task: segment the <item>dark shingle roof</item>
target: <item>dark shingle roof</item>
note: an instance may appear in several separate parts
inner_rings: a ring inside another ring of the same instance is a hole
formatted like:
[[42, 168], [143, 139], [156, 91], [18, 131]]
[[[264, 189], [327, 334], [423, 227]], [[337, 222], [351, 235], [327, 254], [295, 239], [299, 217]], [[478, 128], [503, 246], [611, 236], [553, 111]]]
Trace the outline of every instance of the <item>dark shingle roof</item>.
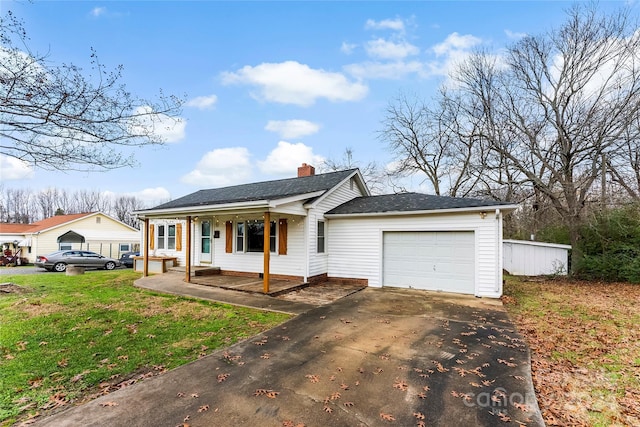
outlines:
[[337, 214], [362, 214], [377, 213], [400, 212], [423, 211], [480, 207], [489, 207], [494, 206], [511, 205], [503, 202], [468, 198], [461, 198], [430, 195], [418, 193], [403, 193], [386, 195], [357, 197], [327, 212], [326, 215]]
[[272, 200], [321, 191], [326, 191], [332, 188], [357, 170], [352, 169], [310, 176], [246, 184], [198, 191], [155, 207], [152, 209], [166, 209], [190, 207], [262, 200]]

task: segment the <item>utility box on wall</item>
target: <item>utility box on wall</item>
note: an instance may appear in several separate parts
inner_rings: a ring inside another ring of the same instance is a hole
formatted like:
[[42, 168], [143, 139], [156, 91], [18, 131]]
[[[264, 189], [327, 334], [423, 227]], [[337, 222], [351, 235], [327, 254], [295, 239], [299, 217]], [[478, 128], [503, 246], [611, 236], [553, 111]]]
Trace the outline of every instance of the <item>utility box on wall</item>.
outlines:
[[569, 268], [569, 252], [571, 246], [567, 245], [531, 241], [509, 240], [503, 240], [503, 268], [510, 274], [524, 276], [553, 275], [567, 275]]

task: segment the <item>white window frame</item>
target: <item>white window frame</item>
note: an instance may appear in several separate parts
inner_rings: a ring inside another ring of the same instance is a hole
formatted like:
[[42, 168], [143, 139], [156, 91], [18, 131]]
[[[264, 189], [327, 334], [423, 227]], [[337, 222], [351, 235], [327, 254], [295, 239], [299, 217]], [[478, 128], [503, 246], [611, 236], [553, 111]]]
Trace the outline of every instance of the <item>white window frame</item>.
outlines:
[[[327, 228], [326, 221], [322, 220], [318, 220], [316, 228], [316, 250], [318, 254], [322, 254], [326, 253], [326, 242]], [[321, 223], [322, 225], [322, 234], [320, 233]]]
[[[247, 221], [236, 221], [234, 229], [235, 251], [239, 253], [263, 253], [263, 250], [259, 251], [248, 251], [249, 231], [249, 224], [252, 220]], [[277, 254], [278, 246], [278, 220], [271, 220], [269, 229], [270, 237], [270, 254]], [[239, 225], [242, 224], [243, 233], [240, 236], [239, 229]], [[273, 226], [274, 234], [271, 236], [271, 226]], [[264, 225], [264, 220], [256, 220], [256, 222], [262, 222]]]

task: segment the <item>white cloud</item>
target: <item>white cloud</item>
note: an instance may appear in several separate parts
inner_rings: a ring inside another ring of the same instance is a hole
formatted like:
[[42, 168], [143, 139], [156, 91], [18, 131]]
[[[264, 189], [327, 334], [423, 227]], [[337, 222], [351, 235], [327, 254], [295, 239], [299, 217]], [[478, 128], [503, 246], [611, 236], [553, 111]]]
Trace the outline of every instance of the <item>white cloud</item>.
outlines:
[[397, 31], [404, 31], [405, 28], [403, 20], [399, 18], [393, 19], [395, 20], [388, 19], [377, 21], [370, 19], [367, 20], [365, 24], [365, 29], [372, 30], [383, 30], [387, 29]]
[[177, 142], [185, 138], [186, 121], [181, 118], [173, 118], [167, 115], [158, 113], [152, 116], [153, 111], [151, 107], [147, 106], [141, 106], [136, 109], [134, 114], [143, 114], [140, 117], [132, 119], [130, 125], [130, 132], [134, 134], [146, 135], [149, 134], [159, 137], [165, 142], [170, 143]]
[[280, 141], [277, 146], [272, 150], [264, 161], [259, 161], [258, 166], [262, 172], [268, 174], [296, 176], [298, 167], [303, 163], [307, 163], [313, 165], [319, 165], [325, 160], [322, 156], [314, 154], [312, 148], [302, 143], [293, 144], [285, 141]]
[[185, 103], [185, 106], [200, 109], [207, 109], [213, 107], [217, 101], [217, 96], [212, 94], [208, 96], [199, 96], [192, 99]]
[[132, 196], [140, 200], [148, 206], [154, 206], [165, 202], [171, 200], [171, 195], [169, 191], [163, 187], [156, 187], [154, 188], [150, 188], [144, 189], [139, 191], [126, 193], [127, 196]]
[[[430, 75], [449, 76], [451, 72], [469, 56], [474, 47], [482, 43], [482, 39], [471, 35], [461, 35], [456, 32], [449, 34], [443, 42], [432, 47], [431, 49], [436, 55], [436, 59], [425, 64], [425, 74]], [[447, 84], [450, 85], [453, 83], [449, 80]]]
[[355, 49], [358, 45], [345, 42], [343, 42], [340, 49], [343, 53], [348, 55], [352, 54]]
[[205, 154], [197, 164], [195, 169], [182, 177], [181, 182], [198, 186], [220, 187], [247, 182], [251, 175], [250, 154], [246, 147], [231, 147], [227, 148], [215, 149]]
[[98, 17], [105, 14], [107, 11], [106, 7], [96, 7], [91, 10], [91, 15], [95, 17]]
[[396, 42], [378, 38], [378, 39], [369, 41], [366, 45], [367, 54], [371, 57], [385, 59], [402, 59], [408, 56], [419, 54], [419, 48], [403, 40], [403, 41]]
[[332, 102], [347, 101], [356, 101], [365, 97], [368, 91], [368, 87], [362, 83], [349, 81], [343, 74], [311, 68], [307, 65], [292, 61], [279, 63], [264, 63], [254, 67], [246, 66], [236, 72], [226, 72], [222, 74], [223, 84], [244, 84], [258, 87], [258, 93], [253, 93], [254, 98], [263, 101], [304, 106], [309, 106], [315, 103], [317, 99], [324, 98]]
[[367, 62], [352, 64], [345, 66], [345, 71], [357, 78], [362, 79], [392, 79], [399, 80], [411, 74], [423, 75], [425, 69], [424, 64], [418, 61], [405, 62], [403, 61], [398, 61], [394, 62]]
[[317, 133], [321, 127], [318, 124], [304, 120], [292, 120], [280, 121], [270, 120], [265, 127], [266, 130], [278, 133], [282, 138], [291, 139], [309, 135]]
[[466, 51], [481, 43], [482, 40], [472, 35], [461, 35], [456, 32], [453, 32], [443, 42], [432, 47], [437, 56], [449, 55], [454, 52], [461, 51]]
[[28, 163], [13, 157], [0, 154], [0, 177], [2, 181], [29, 179], [33, 177], [34, 171], [32, 167]]
[[523, 38], [527, 36], [527, 33], [519, 32], [514, 32], [510, 30], [506, 29], [504, 31], [508, 38], [513, 39], [519, 39]]

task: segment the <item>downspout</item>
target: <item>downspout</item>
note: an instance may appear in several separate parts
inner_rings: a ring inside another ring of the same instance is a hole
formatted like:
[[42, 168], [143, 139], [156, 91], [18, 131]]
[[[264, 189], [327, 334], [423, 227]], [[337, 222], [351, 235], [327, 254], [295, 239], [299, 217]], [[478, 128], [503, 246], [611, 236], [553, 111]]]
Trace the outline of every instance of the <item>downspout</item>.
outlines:
[[308, 235], [309, 229], [308, 227], [309, 213], [307, 208], [307, 214], [304, 218], [303, 225], [303, 237], [304, 259], [304, 275], [303, 279], [304, 283], [307, 283], [309, 278], [309, 249], [308, 244], [309, 240]]
[[497, 262], [496, 281], [495, 292], [500, 295], [502, 294], [502, 282], [503, 260], [503, 249], [502, 240], [503, 236], [502, 227], [502, 216], [501, 212], [498, 207], [495, 212], [495, 217], [497, 222], [496, 239], [496, 246]]

